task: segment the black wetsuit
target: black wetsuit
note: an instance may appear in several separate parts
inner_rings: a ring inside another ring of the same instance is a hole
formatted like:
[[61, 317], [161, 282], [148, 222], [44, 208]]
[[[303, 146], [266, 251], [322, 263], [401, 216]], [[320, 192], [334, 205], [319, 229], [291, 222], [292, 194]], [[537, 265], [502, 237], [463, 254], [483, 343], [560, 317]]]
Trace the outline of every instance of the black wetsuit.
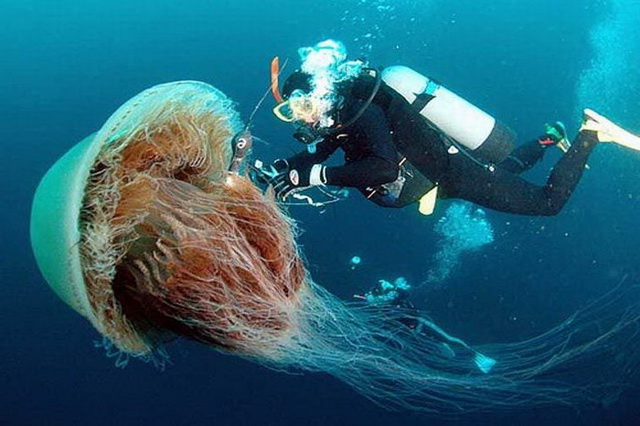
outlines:
[[[498, 211], [526, 215], [554, 215], [561, 211], [582, 176], [588, 158], [597, 141], [594, 132], [579, 132], [571, 148], [556, 164], [545, 185], [541, 186], [530, 183], [518, 176], [541, 160], [546, 148], [536, 140], [522, 146], [512, 152], [506, 160], [489, 168], [474, 161], [463, 153], [449, 154], [447, 139], [432, 127], [403, 99], [379, 96], [370, 104], [359, 119], [340, 133], [330, 135], [317, 145], [316, 153], [302, 152], [286, 160], [291, 168], [305, 169], [324, 161], [339, 148], [345, 152], [345, 165], [326, 169], [327, 185], [359, 188], [365, 195], [372, 193], [371, 189], [396, 180], [400, 173], [399, 160], [404, 157], [425, 179], [423, 194], [428, 191], [427, 183], [436, 183], [439, 188], [439, 196], [443, 198], [460, 198]], [[363, 101], [350, 98], [340, 112], [343, 117], [354, 116], [363, 106]], [[401, 207], [401, 205], [386, 204], [392, 207]]]
[[396, 287], [389, 289], [383, 289], [379, 285], [369, 292], [376, 297], [380, 297], [385, 295], [392, 291], [397, 293], [396, 297], [388, 301], [388, 305], [405, 314], [396, 319], [398, 323], [407, 328], [413, 333], [422, 337], [441, 344], [446, 345], [450, 354], [460, 360], [466, 360], [473, 361], [477, 353], [470, 347], [460, 340], [447, 335], [444, 331], [440, 330], [432, 321], [418, 310], [409, 298], [409, 291]]

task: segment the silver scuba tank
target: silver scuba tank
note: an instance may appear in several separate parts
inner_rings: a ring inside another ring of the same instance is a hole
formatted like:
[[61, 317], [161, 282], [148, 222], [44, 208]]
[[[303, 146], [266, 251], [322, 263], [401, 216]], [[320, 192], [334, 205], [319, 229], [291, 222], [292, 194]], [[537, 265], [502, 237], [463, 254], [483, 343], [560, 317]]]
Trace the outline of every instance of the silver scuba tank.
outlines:
[[425, 76], [406, 66], [392, 66], [382, 70], [382, 80], [408, 102], [429, 122], [443, 133], [459, 144], [479, 160], [494, 163], [500, 162], [506, 158], [513, 149], [515, 137], [514, 133], [506, 126], [498, 121], [493, 117], [456, 94]]

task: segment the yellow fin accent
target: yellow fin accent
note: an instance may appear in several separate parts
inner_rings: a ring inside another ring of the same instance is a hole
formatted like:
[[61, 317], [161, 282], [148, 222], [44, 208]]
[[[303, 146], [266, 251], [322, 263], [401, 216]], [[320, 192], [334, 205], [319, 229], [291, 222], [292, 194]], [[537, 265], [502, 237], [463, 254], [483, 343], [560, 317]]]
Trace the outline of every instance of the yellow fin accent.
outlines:
[[438, 190], [438, 186], [434, 186], [431, 190], [422, 196], [419, 201], [419, 212], [424, 215], [431, 215], [434, 211], [437, 199]]

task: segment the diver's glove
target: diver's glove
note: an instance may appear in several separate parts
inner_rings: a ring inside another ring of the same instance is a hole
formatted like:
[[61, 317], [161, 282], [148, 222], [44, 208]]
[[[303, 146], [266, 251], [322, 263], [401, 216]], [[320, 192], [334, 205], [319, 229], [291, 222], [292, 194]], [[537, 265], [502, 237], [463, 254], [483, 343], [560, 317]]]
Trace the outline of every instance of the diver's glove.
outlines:
[[289, 164], [287, 160], [285, 159], [275, 159], [270, 166], [271, 169], [277, 173], [275, 174], [280, 174], [289, 170]]
[[291, 195], [314, 186], [322, 186], [326, 185], [326, 167], [320, 164], [314, 164], [311, 168], [304, 170], [292, 169], [278, 175], [272, 179], [271, 183], [275, 192], [276, 197], [281, 201], [285, 201]]
[[279, 175], [289, 171], [289, 165], [287, 160], [281, 159], [277, 159], [267, 166], [260, 160], [256, 160], [250, 169], [251, 171], [251, 179], [256, 183], [268, 185]]

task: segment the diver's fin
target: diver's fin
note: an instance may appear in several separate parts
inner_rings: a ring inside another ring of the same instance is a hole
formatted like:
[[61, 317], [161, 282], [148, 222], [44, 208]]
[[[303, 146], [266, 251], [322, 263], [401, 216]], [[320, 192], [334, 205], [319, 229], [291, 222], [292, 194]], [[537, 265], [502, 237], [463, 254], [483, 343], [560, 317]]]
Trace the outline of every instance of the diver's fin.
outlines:
[[571, 146], [571, 144], [567, 136], [566, 126], [560, 121], [556, 121], [554, 124], [545, 124], [545, 134], [551, 136], [557, 148], [561, 150], [563, 153], [567, 153]]
[[488, 374], [495, 365], [497, 361], [487, 356], [480, 353], [476, 352], [474, 359], [474, 362], [476, 365], [483, 373]]
[[603, 116], [590, 109], [584, 109], [583, 123], [580, 130], [588, 130], [596, 132], [599, 141], [615, 143], [640, 152], [640, 137], [627, 131]]

